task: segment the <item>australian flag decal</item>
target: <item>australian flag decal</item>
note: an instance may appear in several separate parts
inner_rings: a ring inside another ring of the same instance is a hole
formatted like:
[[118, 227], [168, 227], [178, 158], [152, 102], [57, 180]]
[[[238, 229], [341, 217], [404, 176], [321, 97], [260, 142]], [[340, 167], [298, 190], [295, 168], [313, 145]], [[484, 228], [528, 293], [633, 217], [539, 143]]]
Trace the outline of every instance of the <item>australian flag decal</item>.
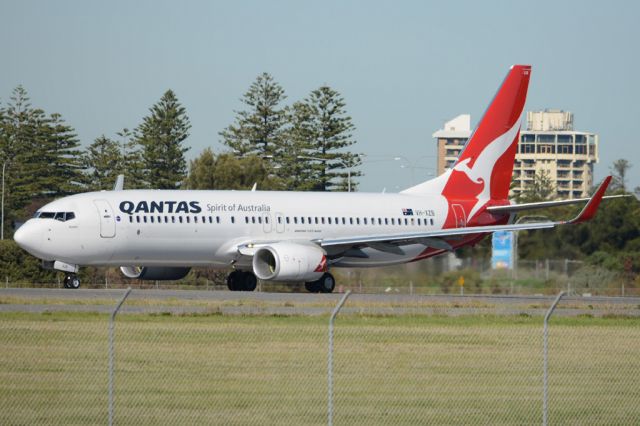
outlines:
[[404, 216], [412, 216], [414, 214], [412, 209], [410, 208], [403, 208], [402, 211]]

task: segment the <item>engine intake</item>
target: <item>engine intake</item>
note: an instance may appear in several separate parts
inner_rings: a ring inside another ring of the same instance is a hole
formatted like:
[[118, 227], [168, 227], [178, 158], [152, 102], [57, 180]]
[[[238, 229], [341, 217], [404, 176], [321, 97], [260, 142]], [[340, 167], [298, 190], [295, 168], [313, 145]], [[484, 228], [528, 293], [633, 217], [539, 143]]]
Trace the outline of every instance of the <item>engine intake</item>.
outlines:
[[327, 269], [325, 252], [318, 246], [300, 243], [284, 242], [281, 242], [258, 248], [253, 257], [252, 265], [254, 273], [259, 279], [266, 280], [295, 281], [313, 281], [319, 279]]
[[191, 268], [187, 267], [146, 267], [124, 266], [120, 268], [122, 273], [128, 278], [147, 280], [178, 280], [184, 278], [189, 272]]

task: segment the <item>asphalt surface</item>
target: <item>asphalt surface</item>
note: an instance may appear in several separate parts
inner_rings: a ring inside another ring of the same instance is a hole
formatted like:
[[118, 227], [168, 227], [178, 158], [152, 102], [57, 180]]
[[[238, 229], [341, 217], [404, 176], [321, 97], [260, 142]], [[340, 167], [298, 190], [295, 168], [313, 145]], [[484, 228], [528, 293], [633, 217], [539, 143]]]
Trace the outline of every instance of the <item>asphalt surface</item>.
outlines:
[[[127, 313], [206, 314], [217, 313], [235, 315], [328, 315], [343, 295], [339, 294], [282, 293], [181, 290], [146, 289], [132, 291], [120, 312]], [[466, 295], [351, 294], [341, 314], [405, 315], [409, 314], [454, 316], [475, 314], [490, 315], [522, 315], [543, 316], [553, 301], [554, 296]], [[121, 289], [89, 289], [9, 288], [0, 290], [0, 312], [87, 312], [110, 313], [126, 291]], [[596, 297], [564, 296], [553, 315], [564, 316], [590, 315], [595, 316], [627, 316], [640, 317], [640, 297]]]

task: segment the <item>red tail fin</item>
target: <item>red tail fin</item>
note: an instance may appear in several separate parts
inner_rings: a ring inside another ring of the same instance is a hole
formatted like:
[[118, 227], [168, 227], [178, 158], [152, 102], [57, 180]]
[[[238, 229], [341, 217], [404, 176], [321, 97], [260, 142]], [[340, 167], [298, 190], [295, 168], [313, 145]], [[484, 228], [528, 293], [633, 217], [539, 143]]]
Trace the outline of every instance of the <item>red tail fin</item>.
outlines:
[[471, 170], [473, 176], [486, 182], [490, 181], [490, 199], [506, 199], [509, 191], [520, 128], [520, 122], [526, 98], [531, 71], [531, 67], [527, 65], [513, 65], [505, 79], [460, 155], [454, 167], [460, 166]]
[[440, 194], [444, 196], [451, 207], [454, 203], [463, 207], [466, 219], [472, 220], [476, 213], [491, 200], [503, 200], [507, 199], [511, 181], [520, 128], [520, 123], [526, 97], [531, 71], [531, 67], [527, 65], [513, 65], [472, 135], [465, 146], [453, 168], [433, 180], [418, 185], [401, 192], [411, 194]]

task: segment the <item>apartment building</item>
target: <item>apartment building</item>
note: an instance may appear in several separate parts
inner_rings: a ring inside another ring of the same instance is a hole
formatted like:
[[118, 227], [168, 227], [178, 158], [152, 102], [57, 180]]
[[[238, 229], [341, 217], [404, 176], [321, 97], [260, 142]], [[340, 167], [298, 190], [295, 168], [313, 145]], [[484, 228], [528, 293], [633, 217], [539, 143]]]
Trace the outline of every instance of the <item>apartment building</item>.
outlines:
[[[515, 196], [532, 184], [536, 173], [546, 173], [555, 186], [557, 198], [579, 198], [588, 196], [593, 183], [593, 165], [598, 162], [598, 135], [594, 133], [574, 130], [573, 114], [567, 111], [547, 109], [543, 111], [527, 111], [525, 130], [521, 130], [519, 147], [515, 160], [511, 196]], [[436, 131], [433, 135], [437, 143], [437, 169], [439, 175], [446, 169], [452, 167], [457, 157], [471, 134], [470, 115], [464, 113], [445, 123], [442, 129]]]

